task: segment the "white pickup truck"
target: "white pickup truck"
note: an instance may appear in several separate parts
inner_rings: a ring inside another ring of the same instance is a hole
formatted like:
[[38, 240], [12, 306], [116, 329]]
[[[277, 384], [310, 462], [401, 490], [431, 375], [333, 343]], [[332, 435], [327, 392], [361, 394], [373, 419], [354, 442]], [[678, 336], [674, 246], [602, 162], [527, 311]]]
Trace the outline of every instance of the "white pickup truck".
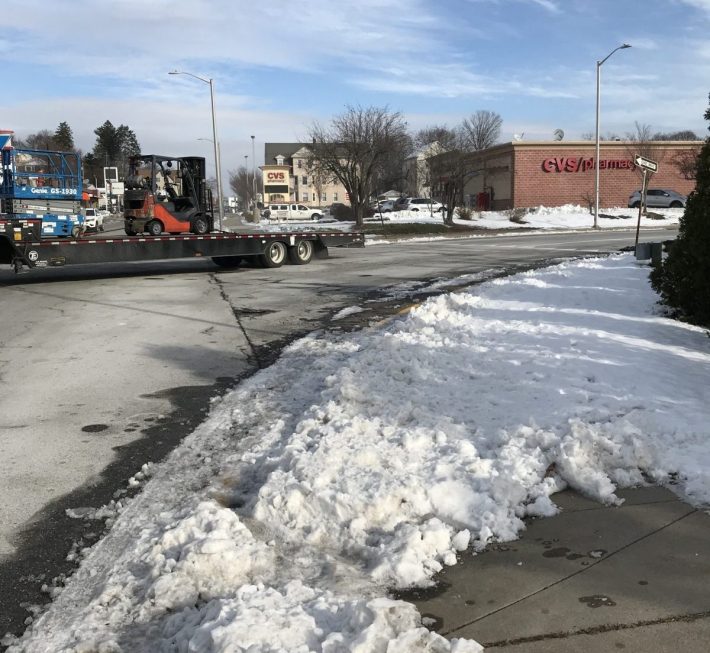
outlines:
[[319, 220], [322, 216], [322, 212], [316, 208], [310, 208], [300, 204], [268, 204], [262, 212], [262, 216], [270, 221], [275, 222], [294, 220], [300, 221], [309, 220]]

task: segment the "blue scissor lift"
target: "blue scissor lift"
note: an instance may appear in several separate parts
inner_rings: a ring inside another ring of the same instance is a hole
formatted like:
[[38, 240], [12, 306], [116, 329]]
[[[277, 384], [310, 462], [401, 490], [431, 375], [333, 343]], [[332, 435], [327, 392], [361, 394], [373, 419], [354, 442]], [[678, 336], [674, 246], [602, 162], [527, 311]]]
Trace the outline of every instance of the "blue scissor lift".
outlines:
[[1, 150], [2, 169], [0, 173], [0, 211], [4, 217], [13, 220], [42, 219], [42, 236], [78, 236], [82, 231], [84, 219], [81, 210], [82, 188], [82, 171], [80, 157], [78, 153], [7, 147]]

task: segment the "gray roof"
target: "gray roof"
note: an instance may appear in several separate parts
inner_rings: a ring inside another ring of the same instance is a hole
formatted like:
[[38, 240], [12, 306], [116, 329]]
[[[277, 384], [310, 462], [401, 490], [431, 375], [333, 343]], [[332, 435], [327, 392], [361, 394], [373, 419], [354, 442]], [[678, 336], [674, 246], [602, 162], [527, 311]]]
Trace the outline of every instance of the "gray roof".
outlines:
[[305, 143], [265, 143], [265, 165], [272, 165], [276, 164], [276, 155], [283, 155], [285, 162], [289, 162], [295, 152], [304, 147]]

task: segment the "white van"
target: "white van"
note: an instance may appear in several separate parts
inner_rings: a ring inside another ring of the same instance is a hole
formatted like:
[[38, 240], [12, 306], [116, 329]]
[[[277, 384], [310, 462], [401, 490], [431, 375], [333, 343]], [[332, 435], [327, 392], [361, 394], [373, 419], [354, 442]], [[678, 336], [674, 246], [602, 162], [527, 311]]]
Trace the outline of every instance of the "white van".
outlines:
[[301, 204], [268, 204], [262, 212], [262, 217], [274, 222], [293, 220], [303, 221], [306, 220], [318, 220], [323, 216], [319, 209], [307, 207]]

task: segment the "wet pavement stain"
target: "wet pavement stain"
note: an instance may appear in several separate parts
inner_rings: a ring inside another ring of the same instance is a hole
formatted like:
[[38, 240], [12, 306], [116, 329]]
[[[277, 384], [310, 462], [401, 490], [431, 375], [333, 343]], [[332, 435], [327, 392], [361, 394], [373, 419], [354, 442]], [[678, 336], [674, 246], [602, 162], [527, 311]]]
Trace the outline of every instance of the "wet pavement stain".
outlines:
[[[549, 543], [543, 542], [546, 546], [546, 550], [542, 554], [543, 557], [550, 558], [561, 558], [563, 557], [571, 561], [587, 558], [600, 559], [608, 552], [602, 549], [590, 551], [586, 554], [582, 554], [573, 552], [567, 547], [560, 547], [550, 548]], [[584, 561], [580, 564], [584, 565], [589, 564], [588, 562]]]
[[612, 599], [606, 596], [602, 595], [594, 595], [590, 596], [584, 597], [579, 597], [579, 602], [585, 604], [591, 608], [608, 607], [612, 607], [618, 605]]
[[444, 622], [442, 618], [437, 616], [430, 613], [422, 613], [422, 624], [430, 630], [437, 631], [442, 628]]
[[[65, 511], [81, 506], [100, 507], [118, 496], [132, 496], [140, 490], [126, 487], [127, 480], [146, 462], [159, 462], [172, 451], [179, 442], [203, 421], [214, 396], [225, 394], [239, 380], [231, 377], [218, 377], [213, 384], [204, 386], [183, 386], [166, 389], [153, 394], [170, 400], [171, 410], [158, 418], [146, 418], [142, 428], [143, 436], [129, 443], [113, 447], [118, 456], [102, 471], [100, 477], [49, 503], [25, 529], [14, 540], [17, 552], [0, 562], [0, 637], [6, 633], [20, 635], [26, 628], [25, 620], [28, 616], [27, 606], [41, 606], [51, 600], [49, 594], [41, 590], [42, 583], [35, 580], [41, 572], [48, 579], [56, 579], [59, 584], [75, 570], [77, 562], [67, 559], [67, 553], [79, 542], [96, 539], [96, 531], [104, 528], [93, 521], [70, 518]], [[81, 431], [109, 436], [113, 431], [105, 424], [88, 424]], [[0, 652], [7, 648], [0, 643]], [[131, 420], [130, 424], [142, 426]]]
[[451, 586], [450, 583], [440, 580], [437, 584], [430, 587], [422, 588], [412, 588], [396, 590], [391, 593], [392, 598], [412, 602], [419, 600], [424, 600], [432, 598], [442, 594], [448, 590]]
[[101, 432], [106, 430], [110, 427], [105, 424], [92, 424], [83, 426], [81, 430], [88, 433], [96, 433]]
[[566, 547], [555, 547], [557, 548], [552, 548], [545, 551], [542, 554], [543, 557], [550, 558], [566, 557], [570, 553], [570, 549]]

